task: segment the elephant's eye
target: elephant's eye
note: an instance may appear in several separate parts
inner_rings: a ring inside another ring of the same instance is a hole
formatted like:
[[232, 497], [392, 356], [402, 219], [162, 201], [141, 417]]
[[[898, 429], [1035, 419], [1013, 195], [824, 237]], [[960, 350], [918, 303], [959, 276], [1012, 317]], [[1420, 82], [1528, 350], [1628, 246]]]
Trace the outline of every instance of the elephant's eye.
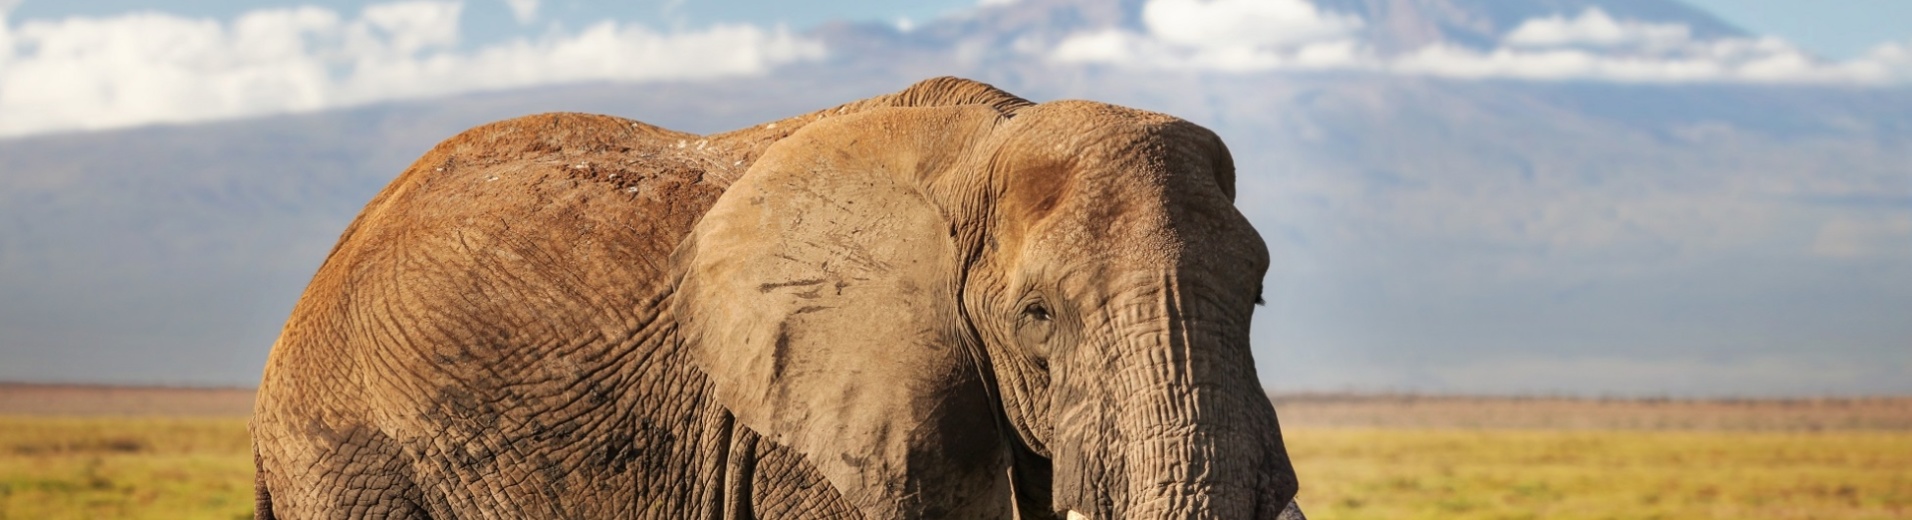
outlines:
[[1040, 301], [1030, 303], [1023, 309], [1023, 314], [1028, 318], [1041, 321], [1049, 321], [1051, 318], [1050, 312]]
[[1028, 351], [1038, 368], [1046, 370], [1051, 338], [1057, 327], [1056, 317], [1048, 306], [1039, 298], [1031, 298], [1023, 307], [1015, 329], [1017, 339]]

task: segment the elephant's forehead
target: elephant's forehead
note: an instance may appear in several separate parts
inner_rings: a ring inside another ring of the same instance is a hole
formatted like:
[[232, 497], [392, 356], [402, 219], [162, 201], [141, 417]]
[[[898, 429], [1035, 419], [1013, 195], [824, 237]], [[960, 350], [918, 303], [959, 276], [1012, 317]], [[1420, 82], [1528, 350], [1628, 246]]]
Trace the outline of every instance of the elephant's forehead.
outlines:
[[1031, 255], [1096, 273], [1094, 277], [1106, 280], [1139, 272], [1144, 277], [1191, 270], [1224, 273], [1258, 273], [1268, 262], [1266, 247], [1251, 226], [1225, 195], [1170, 185], [1130, 185], [1106, 189], [1085, 189], [1069, 196], [1030, 230], [1026, 239]]
[[[1244, 234], [1253, 235], [1239, 219], [1230, 200], [1217, 189], [1199, 184], [1190, 178], [1195, 176], [1121, 171], [1084, 175], [1057, 194], [1055, 207], [1029, 228], [1033, 246], [1081, 255], [1149, 264], [1170, 265], [1191, 250], [1209, 252], [1221, 243], [1242, 240]], [[1164, 165], [1130, 165], [1126, 167], [1161, 169]]]
[[1157, 272], [1184, 267], [1190, 255], [1224, 255], [1226, 264], [1253, 259], [1253, 253], [1227, 244], [1242, 243], [1259, 246], [1252, 231], [1236, 211], [1221, 178], [1233, 176], [1226, 149], [1212, 133], [1172, 116], [1095, 102], [1066, 101], [1041, 104], [1020, 112], [994, 165], [1005, 182], [1005, 203], [1012, 239], [1032, 253], [1065, 263], [1090, 263]]
[[1175, 263], [1186, 243], [1171, 225], [1173, 221], [1158, 201], [1110, 199], [1099, 202], [1086, 200], [1070, 204], [1051, 214], [1032, 234], [1032, 247], [1039, 251], [1054, 253], [1066, 257], [1122, 263], [1137, 266], [1169, 266]]

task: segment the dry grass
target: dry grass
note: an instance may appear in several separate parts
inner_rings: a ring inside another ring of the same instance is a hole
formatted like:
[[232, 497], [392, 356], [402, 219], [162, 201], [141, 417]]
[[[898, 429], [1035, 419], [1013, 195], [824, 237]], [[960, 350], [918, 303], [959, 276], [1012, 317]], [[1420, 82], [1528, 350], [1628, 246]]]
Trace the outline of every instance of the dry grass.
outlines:
[[1912, 517], [1912, 398], [1738, 400], [1599, 399], [1308, 394], [1274, 396], [1291, 453], [1304, 484], [1303, 507], [1322, 518], [1369, 519], [1466, 518], [1495, 519], [1641, 519], [1760, 518], [1879, 519]]
[[219, 519], [252, 518], [252, 464], [244, 418], [95, 418], [0, 416], [0, 519]]
[[[1605, 400], [1399, 396], [1306, 395], [1276, 397], [1290, 450], [1303, 480], [1302, 505], [1317, 518], [1380, 519], [1455, 518], [1505, 519], [1778, 518], [1912, 518], [1912, 398], [1735, 401]], [[252, 470], [244, 419], [252, 398], [249, 390], [141, 389], [0, 384], [0, 520], [84, 518], [250, 518]]]
[[1305, 510], [1319, 518], [1362, 519], [1701, 519], [1706, 518], [1867, 519], [1912, 517], [1912, 435], [1905, 432], [1752, 432], [1604, 430], [1519, 430], [1292, 428], [1284, 432], [1304, 486], [1300, 498]]

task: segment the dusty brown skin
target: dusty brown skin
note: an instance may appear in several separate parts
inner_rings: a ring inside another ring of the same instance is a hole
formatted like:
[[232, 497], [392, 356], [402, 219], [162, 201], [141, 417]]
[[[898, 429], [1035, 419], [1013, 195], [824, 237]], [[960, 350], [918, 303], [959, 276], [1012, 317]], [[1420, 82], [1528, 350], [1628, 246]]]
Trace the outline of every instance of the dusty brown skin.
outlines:
[[1249, 319], [1268, 257], [1262, 241], [1233, 206], [1233, 166], [1225, 146], [1207, 129], [1164, 115], [1075, 100], [1036, 105], [976, 82], [939, 77], [892, 94], [726, 134], [696, 136], [602, 115], [544, 114], [480, 126], [436, 146], [376, 197], [343, 235], [293, 312], [266, 365], [253, 424], [260, 518], [949, 518], [1064, 517], [1070, 510], [1092, 518], [1275, 518], [1297, 490], [1273, 410], [1258, 384], [1248, 346]]

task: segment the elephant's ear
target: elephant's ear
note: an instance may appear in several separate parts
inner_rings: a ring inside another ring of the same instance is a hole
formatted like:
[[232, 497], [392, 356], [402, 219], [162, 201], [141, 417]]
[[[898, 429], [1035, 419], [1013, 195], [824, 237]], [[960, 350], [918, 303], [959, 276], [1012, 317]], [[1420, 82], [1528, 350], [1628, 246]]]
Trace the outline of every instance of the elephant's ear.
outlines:
[[996, 432], [992, 406], [967, 349], [976, 347], [958, 305], [960, 255], [943, 204], [925, 187], [953, 173], [1001, 117], [984, 106], [926, 108], [890, 108], [821, 120], [774, 144], [708, 211], [672, 260], [680, 278], [673, 310], [694, 359], [713, 381], [719, 399], [743, 425], [802, 454], [831, 483], [870, 518], [1008, 517], [1006, 438]]

